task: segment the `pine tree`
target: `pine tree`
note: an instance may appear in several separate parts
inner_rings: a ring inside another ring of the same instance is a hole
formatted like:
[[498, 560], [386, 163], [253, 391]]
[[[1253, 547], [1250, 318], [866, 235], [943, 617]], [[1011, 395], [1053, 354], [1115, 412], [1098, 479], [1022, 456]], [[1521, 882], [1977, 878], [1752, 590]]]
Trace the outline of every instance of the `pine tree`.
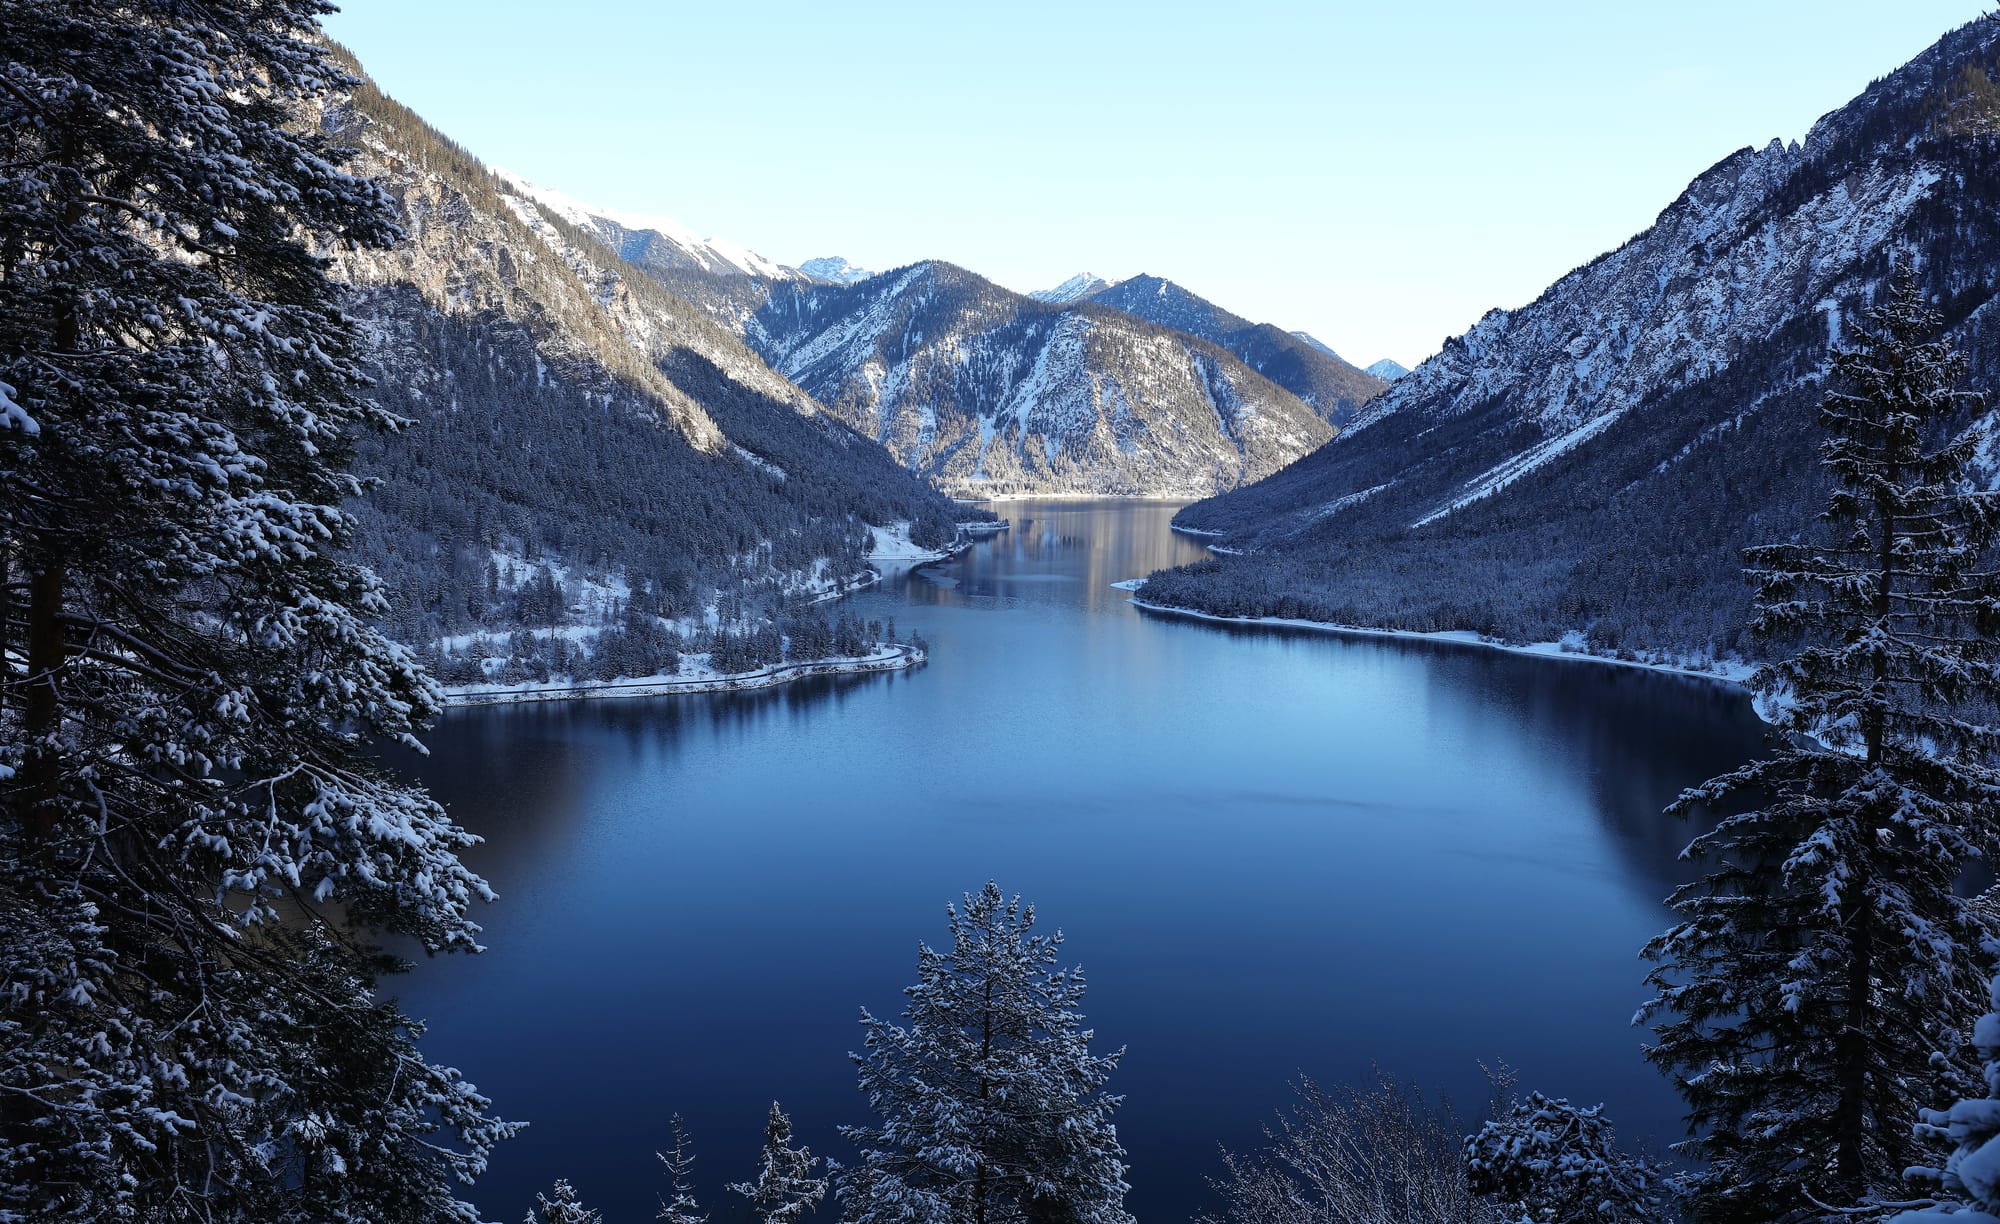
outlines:
[[1508, 1219], [1523, 1224], [1642, 1224], [1663, 1218], [1665, 1193], [1661, 1176], [1643, 1160], [1620, 1150], [1601, 1107], [1585, 1108], [1535, 1092], [1513, 1101], [1501, 1117], [1487, 1121], [1464, 1145], [1467, 1182], [1471, 1192], [1499, 1200], [1508, 1207]]
[[806, 1147], [792, 1148], [792, 1122], [774, 1100], [770, 1109], [758, 1177], [754, 1183], [734, 1183], [728, 1189], [748, 1198], [764, 1224], [793, 1224], [809, 1215], [825, 1197], [829, 1188], [827, 1179], [813, 1176], [819, 1161]]
[[0, 462], [0, 1075], [0, 1217], [286, 1222], [475, 1220], [455, 1195], [508, 1130], [457, 1073], [422, 1060], [416, 1023], [373, 994], [377, 931], [408, 936], [431, 952], [477, 946], [467, 907], [490, 892], [456, 857], [470, 841], [425, 794], [388, 778], [365, 751], [372, 742], [406, 742], [437, 709], [439, 692], [412, 657], [370, 625], [388, 609], [374, 579], [343, 558], [353, 525], [340, 505], [362, 487], [345, 466], [355, 428], [396, 424], [357, 398], [357, 333], [315, 247], [388, 244], [397, 234], [385, 194], [351, 175], [314, 115], [351, 85], [317, 37], [321, 0], [132, 5], [101, 0], [9, 0], [0, 14]]
[[535, 1205], [527, 1213], [523, 1224], [602, 1224], [601, 1212], [587, 1208], [581, 1204], [571, 1184], [565, 1179], [557, 1179], [550, 1194], [537, 1193]]
[[706, 1224], [707, 1216], [701, 1213], [688, 1181], [694, 1161], [682, 1119], [677, 1113], [671, 1120], [672, 1145], [668, 1153], [655, 1153], [670, 1177], [670, 1197], [662, 1206], [656, 1218], [669, 1224]]
[[919, 983], [907, 989], [906, 1028], [864, 1014], [867, 1054], [855, 1056], [862, 1088], [881, 1124], [843, 1130], [862, 1147], [862, 1164], [842, 1181], [848, 1220], [861, 1224], [908, 1222], [1127, 1224], [1125, 1168], [1111, 1117], [1121, 1099], [1102, 1090], [1124, 1052], [1095, 1056], [1079, 1008], [1085, 987], [1081, 970], [1056, 970], [1062, 936], [1036, 934], [1034, 911], [989, 882], [977, 896], [965, 896], [963, 909], [947, 907], [953, 946], [944, 953], [919, 945]]
[[1912, 1169], [1912, 1180], [1929, 1183], [1937, 1189], [1940, 1199], [1895, 1217], [1894, 1224], [1923, 1224], [1947, 1219], [1952, 1224], [2000, 1224], [2000, 978], [1995, 979], [1989, 998], [1993, 1009], [1980, 1017], [1973, 1030], [1972, 1042], [1984, 1064], [1984, 1095], [1960, 1101], [1944, 1111], [1926, 1111], [1923, 1127], [1928, 1135], [1951, 1143], [1950, 1157], [1941, 1168]]
[[1981, 562], [2000, 525], [2000, 497], [1970, 490], [1965, 475], [1975, 440], [1932, 444], [1981, 400], [1957, 389], [1966, 363], [1935, 337], [1939, 322], [1906, 274], [1854, 349], [1836, 358], [1837, 389], [1825, 398], [1823, 459], [1835, 484], [1824, 516], [1829, 539], [1750, 549], [1760, 634], [1793, 644], [1794, 654], [1761, 668], [1752, 683], [1779, 713], [1773, 754], [1685, 793], [1675, 808], [1684, 812], [1738, 800], [1754, 805], [1693, 842], [1687, 854], [1714, 864], [1708, 876], [1674, 894], [1680, 923], [1647, 946], [1657, 995], [1640, 1014], [1659, 1021], [1649, 1058], [1677, 1077], [1695, 1134], [1681, 1148], [1707, 1165], [1691, 1182], [1698, 1220], [1818, 1218], [1824, 1205], [1896, 1196], [1901, 1171], [1912, 1163], [1916, 1102], [1954, 1097], [1972, 1080], [1961, 1035], [1980, 1011], [1988, 924], [1952, 889], [1968, 859], [1992, 847], [1991, 810], [2000, 778], [1986, 763], [2000, 741], [1988, 717], [2000, 692], [2000, 580]]

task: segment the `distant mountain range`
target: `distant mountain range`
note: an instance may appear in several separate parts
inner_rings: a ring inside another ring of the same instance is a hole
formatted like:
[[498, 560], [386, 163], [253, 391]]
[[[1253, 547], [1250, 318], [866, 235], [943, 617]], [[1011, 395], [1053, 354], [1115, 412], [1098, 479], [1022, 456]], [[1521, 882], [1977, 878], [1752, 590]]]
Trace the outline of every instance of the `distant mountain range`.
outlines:
[[1366, 372], [1386, 382], [1394, 382], [1411, 372], [1399, 363], [1391, 359], [1382, 359], [1364, 368]]
[[[2000, 275], [2000, 116], [1973, 112], [1992, 90], [1964, 88], [1969, 73], [1989, 78], [2000, 52], [1995, 23], [1981, 20], [1957, 30], [1814, 126], [1803, 144], [1739, 150], [1696, 178], [1645, 233], [1561, 279], [1525, 308], [1494, 311], [1372, 402], [1334, 442], [1266, 481], [1189, 507], [1177, 521], [1247, 553], [1154, 577], [1150, 598], [1227, 615], [1272, 614], [1414, 629], [1472, 629], [1530, 641], [1580, 634], [1594, 647], [1709, 657], [1749, 652], [1740, 549], [1809, 532], [1824, 494], [1816, 419], [1832, 349], [1844, 342], [1899, 263], [1915, 267], [1983, 387], [2000, 378], [2000, 332], [1992, 306]], [[1989, 416], [1962, 422], [1991, 439], [2000, 423]], [[1982, 452], [1990, 468], [2000, 457], [1990, 440]]]
[[530, 199], [553, 215], [600, 236], [619, 258], [635, 264], [677, 265], [702, 273], [797, 280], [802, 270], [786, 267], [722, 238], [699, 238], [693, 230], [668, 217], [614, 211], [582, 203], [556, 190], [532, 184], [505, 169], [495, 167], [492, 173], [519, 195]]
[[[899, 352], [828, 366], [819, 359], [827, 352], [855, 354], [881, 338], [870, 330], [881, 318], [849, 319], [839, 303], [897, 297], [892, 274], [878, 277], [833, 256], [790, 269], [730, 243], [701, 239], [664, 218], [659, 233], [633, 228], [654, 219], [597, 210], [550, 190], [510, 179], [523, 198], [577, 226], [746, 341], [908, 465], [958, 494], [1060, 492], [1200, 496], [1256, 479], [1301, 456], [1332, 433], [1319, 425], [1295, 427], [1298, 406], [1327, 425], [1345, 421], [1385, 383], [1272, 326], [1252, 324], [1170, 283], [1146, 276], [1117, 284], [1084, 273], [1051, 290], [1023, 297], [938, 260], [916, 266], [944, 272], [922, 283], [969, 287], [983, 305], [970, 313], [930, 315]], [[1045, 333], [985, 335], [988, 325], [1006, 330], [1027, 305], [1061, 307], [1085, 302], [1107, 308], [1090, 317], [1093, 345], [1048, 369], [1036, 364]], [[1113, 338], [1143, 331], [1144, 322], [1183, 334], [1183, 350], [1226, 358], [1214, 376], [1191, 355], [1179, 371], [1125, 369], [1106, 378], [1107, 367], [1135, 350]], [[942, 355], [1007, 353], [1024, 343], [1030, 356], [945, 375]], [[1092, 414], [1111, 432], [1093, 442], [1080, 414], [1078, 377], [1091, 382]], [[975, 421], [982, 442], [968, 462], [949, 423]], [[1143, 427], [1163, 409], [1182, 414], [1172, 431], [1152, 435]], [[914, 366], [928, 372], [922, 380], [902, 380], [898, 373]], [[1275, 388], [1246, 383], [1244, 372], [1262, 374]], [[868, 289], [860, 299], [824, 292], [844, 288]], [[1014, 429], [995, 416], [1004, 402]]]
[[1327, 439], [1333, 430], [1314, 410], [1216, 344], [1089, 301], [1062, 306], [1013, 293], [959, 267], [931, 260], [850, 285], [772, 283], [765, 304], [746, 322], [745, 337], [765, 359], [904, 464], [957, 494], [1090, 493], [1199, 496], [1270, 474]]

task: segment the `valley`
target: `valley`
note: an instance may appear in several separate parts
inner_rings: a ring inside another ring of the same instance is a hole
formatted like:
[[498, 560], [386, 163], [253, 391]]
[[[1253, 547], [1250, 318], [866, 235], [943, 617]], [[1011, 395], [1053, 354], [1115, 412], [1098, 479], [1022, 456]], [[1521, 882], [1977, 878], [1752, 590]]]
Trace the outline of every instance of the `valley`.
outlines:
[[1520, 12], [1476, 5], [862, 7], [570, 4], [0, 1], [0, 1224], [633, 1224], [2000, 1224], [2000, 15], [1962, 0]]

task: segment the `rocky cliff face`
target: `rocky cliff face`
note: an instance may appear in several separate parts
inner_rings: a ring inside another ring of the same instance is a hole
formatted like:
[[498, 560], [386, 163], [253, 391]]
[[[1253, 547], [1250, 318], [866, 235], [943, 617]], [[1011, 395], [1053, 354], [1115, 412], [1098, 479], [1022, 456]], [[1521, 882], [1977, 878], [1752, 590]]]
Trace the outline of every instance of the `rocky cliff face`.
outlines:
[[1704, 654], [1739, 650], [1747, 599], [1736, 570], [1741, 546], [1807, 531], [1822, 495], [1814, 420], [1831, 354], [1883, 289], [1896, 264], [1914, 264], [1987, 389], [2000, 377], [2000, 338], [1991, 304], [2000, 276], [2000, 161], [1988, 116], [1965, 114], [1957, 84], [1967, 72], [1995, 73], [1997, 31], [1982, 21], [1959, 30], [1816, 125], [1804, 143], [1738, 151], [1695, 180], [1644, 234], [1565, 277], [1524, 308], [1494, 311], [1371, 403], [1332, 444], [1259, 485], [1188, 508], [1181, 521], [1255, 553], [1160, 585], [1192, 605], [1248, 611], [1286, 603], [1331, 618], [1423, 628], [1482, 628], [1524, 638], [1590, 632], [1601, 642]]
[[1093, 304], [1053, 305], [1014, 294], [950, 264], [928, 261], [852, 285], [778, 284], [745, 326], [745, 336], [766, 360], [910, 468], [958, 494], [1065, 493], [1200, 496], [1266, 476], [1327, 439], [1333, 430], [1306, 405], [1217, 346]]

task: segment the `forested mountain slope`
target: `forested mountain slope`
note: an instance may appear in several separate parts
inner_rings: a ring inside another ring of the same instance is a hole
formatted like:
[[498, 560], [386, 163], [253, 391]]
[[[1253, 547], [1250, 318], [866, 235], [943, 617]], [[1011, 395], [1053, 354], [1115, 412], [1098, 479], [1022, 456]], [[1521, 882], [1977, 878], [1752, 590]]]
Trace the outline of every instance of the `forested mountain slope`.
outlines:
[[[1385, 392], [1332, 443], [1262, 483], [1188, 507], [1177, 522], [1249, 553], [1154, 577], [1149, 599], [1231, 615], [1271, 614], [1423, 630], [1469, 629], [1534, 641], [1583, 631], [1595, 646], [1711, 656], [1745, 652], [1741, 547], [1805, 534], [1823, 500], [1816, 419], [1831, 350], [1882, 293], [1895, 264], [1913, 264], [1974, 367], [1973, 386], [1992, 390], [2000, 373], [2000, 336], [1991, 306], [2000, 275], [2000, 160], [1990, 102], [2000, 40], [1991, 21], [1964, 26], [1815, 126], [1803, 144], [1740, 150], [1698, 177], [1644, 234], [1563, 278], [1526, 308], [1494, 312]], [[1991, 432], [1987, 418], [1959, 424]]]
[[1144, 274], [1090, 291], [1089, 300], [1210, 341], [1227, 350], [1250, 367], [1296, 395], [1330, 423], [1342, 425], [1387, 385], [1383, 379], [1349, 364], [1322, 343], [1269, 324], [1254, 324], [1168, 280]]
[[530, 201], [400, 105], [367, 87], [324, 120], [363, 151], [355, 170], [381, 179], [395, 201], [407, 239], [388, 251], [336, 253], [335, 271], [354, 287], [351, 308], [370, 325], [376, 398], [413, 423], [404, 432], [363, 442], [362, 468], [381, 482], [361, 505], [359, 551], [396, 595], [391, 627], [409, 641], [615, 621], [637, 609], [684, 625], [763, 622], [789, 599], [827, 589], [864, 571], [870, 526], [909, 521], [919, 542], [948, 542], [961, 511], [770, 369], [726, 329], [555, 212]]
[[1092, 304], [1049, 304], [1018, 295], [953, 265], [930, 260], [850, 285], [779, 283], [745, 326], [746, 337], [770, 363], [863, 433], [880, 441], [902, 463], [958, 493], [1090, 493], [1201, 496], [1267, 475], [1329, 438], [1333, 430], [1306, 405], [1216, 345]]

